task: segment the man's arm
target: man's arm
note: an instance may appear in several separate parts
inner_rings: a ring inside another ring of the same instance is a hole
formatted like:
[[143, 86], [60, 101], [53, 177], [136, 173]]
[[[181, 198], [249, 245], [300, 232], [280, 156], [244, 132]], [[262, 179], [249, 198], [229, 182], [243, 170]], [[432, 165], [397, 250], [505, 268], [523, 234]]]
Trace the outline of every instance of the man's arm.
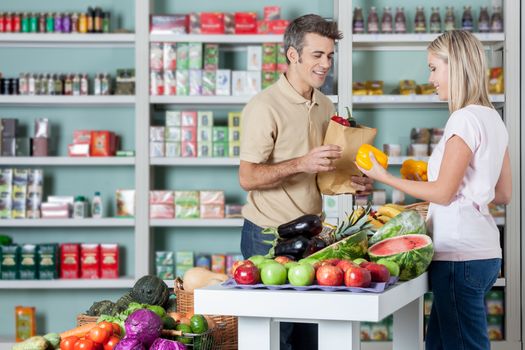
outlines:
[[240, 161], [239, 176], [240, 184], [243, 189], [247, 191], [256, 190], [264, 190], [274, 188], [281, 184], [288, 177], [301, 173], [315, 173], [335, 170], [333, 164], [333, 160], [341, 158], [341, 147], [334, 145], [325, 145], [313, 149], [307, 154], [303, 156], [274, 164], [258, 164], [245, 161]]

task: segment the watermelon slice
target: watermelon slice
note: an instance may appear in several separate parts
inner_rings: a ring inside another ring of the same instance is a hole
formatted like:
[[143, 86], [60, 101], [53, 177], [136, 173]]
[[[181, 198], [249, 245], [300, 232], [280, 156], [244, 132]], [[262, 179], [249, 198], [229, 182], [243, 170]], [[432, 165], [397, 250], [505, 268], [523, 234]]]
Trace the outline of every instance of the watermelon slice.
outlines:
[[410, 234], [426, 234], [426, 228], [425, 221], [417, 211], [413, 210], [408, 210], [399, 214], [390, 220], [375, 233], [369, 240], [369, 245], [371, 246], [382, 240], [393, 237]]
[[368, 246], [368, 240], [367, 235], [370, 231], [366, 229], [358, 232], [316, 252], [304, 259], [312, 262], [334, 258], [341, 259], [348, 259], [352, 260], [364, 257], [366, 254]]
[[400, 280], [410, 280], [420, 275], [427, 270], [432, 258], [434, 252], [432, 240], [429, 236], [420, 234], [409, 234], [385, 239], [371, 246], [368, 250], [368, 254], [371, 260], [375, 262], [382, 258], [396, 262], [400, 268]]

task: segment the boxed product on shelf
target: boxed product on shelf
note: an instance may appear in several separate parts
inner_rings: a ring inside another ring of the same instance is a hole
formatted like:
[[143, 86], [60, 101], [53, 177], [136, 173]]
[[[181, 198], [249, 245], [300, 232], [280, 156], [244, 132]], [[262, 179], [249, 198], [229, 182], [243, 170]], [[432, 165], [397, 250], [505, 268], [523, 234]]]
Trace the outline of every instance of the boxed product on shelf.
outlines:
[[0, 245], [0, 276], [2, 280], [10, 280], [19, 279], [20, 273], [19, 269], [20, 265], [21, 251], [20, 246], [16, 244], [11, 244], [7, 245]]
[[228, 143], [228, 151], [229, 157], [239, 157], [240, 155], [240, 148], [241, 146], [240, 141], [233, 141]]
[[224, 191], [200, 191], [200, 217], [204, 219], [224, 218], [224, 201], [225, 203]]
[[233, 265], [236, 261], [240, 261], [245, 259], [244, 258], [242, 255], [243, 254], [233, 254], [229, 253], [231, 254], [226, 254], [226, 274], [230, 276], [231, 276], [231, 273]]
[[212, 265], [211, 270], [216, 273], [220, 273], [225, 274], [226, 272], [226, 259], [225, 255], [221, 254], [213, 254], [211, 257], [211, 263]]
[[241, 113], [242, 112], [229, 112], [228, 115], [228, 127], [231, 128], [240, 127]]
[[276, 71], [277, 67], [277, 55], [278, 49], [277, 44], [273, 43], [264, 43], [262, 46], [262, 70], [266, 72], [271, 72]]
[[203, 71], [201, 70], [191, 69], [189, 72], [189, 95], [192, 96], [201, 96], [202, 94], [202, 75]]
[[416, 94], [416, 82], [413, 80], [401, 80], [399, 83], [399, 93], [402, 95], [407, 95]]
[[162, 43], [152, 42], [154, 43], [150, 43], [150, 71], [155, 72], [161, 72], [163, 68], [163, 45]]
[[229, 145], [227, 141], [225, 142], [213, 142], [212, 151], [212, 157], [227, 157], [229, 154]]
[[216, 70], [205, 70], [204, 72], [203, 70], [202, 81], [202, 95], [205, 96], [212, 96], [216, 95], [216, 86], [217, 74]]
[[162, 60], [162, 66], [164, 71], [172, 71], [176, 70], [177, 66], [176, 45], [175, 43], [163, 43], [162, 46], [163, 53]]
[[279, 73], [275, 71], [263, 71], [262, 74], [262, 79], [261, 86], [263, 90], [275, 83], [278, 79], [279, 77]]
[[242, 207], [244, 206], [237, 204], [226, 204], [225, 207], [225, 217], [228, 218], [242, 218]]
[[13, 176], [13, 186], [12, 193], [13, 197], [12, 202], [12, 219], [18, 219], [25, 218], [26, 216], [27, 195], [28, 177], [28, 169], [14, 169]]
[[194, 42], [190, 42], [192, 43], [189, 43], [188, 53], [188, 57], [189, 61], [188, 64], [188, 68], [191, 70], [198, 70], [202, 69], [203, 65], [203, 47], [202, 43]]
[[184, 157], [197, 157], [197, 142], [182, 142], [181, 145], [181, 156]]
[[212, 127], [214, 122], [213, 111], [198, 111], [197, 114], [197, 125], [199, 128], [208, 127]]
[[216, 71], [216, 95], [219, 96], [230, 96], [231, 94], [231, 70], [227, 69], [220, 69]]
[[176, 44], [176, 48], [177, 70], [188, 70], [189, 68], [189, 43], [179, 42]]
[[182, 111], [181, 114], [181, 126], [186, 127], [192, 126], [193, 127], [197, 127], [198, 125], [198, 115], [197, 111]]
[[100, 244], [100, 278], [111, 279], [118, 278], [119, 274], [119, 248], [118, 244], [110, 243]]
[[76, 243], [64, 243], [60, 245], [60, 278], [67, 279], [75, 279], [79, 278], [80, 274], [80, 244]]
[[190, 93], [190, 74], [188, 70], [182, 70], [178, 69], [176, 72], [176, 90], [177, 96], [188, 96]]
[[278, 20], [274, 20], [270, 21], [269, 26], [269, 32], [272, 34], [284, 34], [289, 24], [289, 20], [279, 19]]
[[175, 126], [181, 126], [181, 111], [176, 111], [168, 110], [170, 111], [166, 111], [165, 121], [165, 125], [168, 127]]
[[200, 157], [211, 157], [212, 155], [212, 142], [210, 141], [199, 141], [198, 144], [198, 149], [197, 156]]
[[181, 142], [171, 142], [167, 141], [164, 145], [165, 145], [165, 157], [181, 157]]
[[70, 217], [71, 213], [70, 205], [68, 203], [52, 202], [43, 202], [41, 205], [41, 217], [44, 219], [66, 219]]
[[159, 142], [151, 141], [150, 144], [149, 148], [150, 152], [150, 157], [155, 158], [160, 157], [164, 157], [166, 156], [165, 149], [165, 142]]
[[175, 260], [176, 276], [178, 277], [182, 277], [186, 271], [194, 267], [194, 253], [190, 251], [177, 251], [175, 254]]
[[[177, 90], [176, 77], [176, 71], [172, 70], [165, 70], [163, 74], [163, 81], [164, 85], [163, 90], [164, 95], [172, 95], [170, 96], [176, 95]], [[159, 89], [157, 89], [156, 93], [160, 93]]]
[[13, 173], [13, 169], [0, 169], [0, 219], [7, 219], [11, 218], [12, 212], [12, 193], [13, 189], [12, 185]]
[[383, 152], [389, 156], [390, 157], [400, 157], [401, 155], [401, 145], [399, 144], [383, 144]]
[[204, 44], [203, 62], [203, 66], [206, 71], [213, 71], [218, 69], [219, 67], [219, 45], [217, 44], [209, 43]]
[[218, 12], [201, 12], [200, 14], [201, 30], [201, 34], [224, 34], [225, 32], [224, 13]]
[[59, 251], [58, 244], [54, 243], [49, 243], [47, 244], [39, 244], [37, 248], [38, 277], [38, 279], [44, 280], [55, 279], [59, 277], [58, 270], [59, 272]]
[[100, 244], [83, 243], [80, 247], [80, 277], [86, 279], [95, 279], [100, 278]]
[[150, 15], [150, 32], [154, 34], [184, 34], [188, 33], [189, 21], [189, 16], [185, 14], [165, 14], [163, 15]]
[[211, 256], [208, 254], [204, 254], [200, 253], [202, 254], [197, 254], [195, 258], [195, 266], [198, 267], [207, 268], [205, 269], [211, 270]]
[[257, 14], [254, 12], [236, 12], [234, 15], [234, 22], [235, 34], [257, 34]]
[[265, 6], [263, 10], [263, 19], [268, 21], [281, 19], [281, 10], [280, 6]]
[[[182, 140], [181, 131], [181, 127], [167, 126], [165, 128], [165, 133], [164, 140], [167, 142], [181, 142]], [[163, 141], [161, 140], [149, 140], [152, 141]]]
[[164, 126], [151, 126], [150, 129], [150, 134], [149, 139], [150, 141], [159, 142], [163, 142], [165, 139], [166, 130]]
[[485, 303], [488, 316], [489, 315], [504, 315], [504, 295], [503, 290], [495, 289], [490, 290], [485, 296]]
[[126, 95], [128, 96], [135, 95], [135, 69], [117, 69], [116, 73], [115, 84], [115, 95]]
[[24, 280], [29, 279], [37, 279], [38, 276], [37, 271], [37, 246], [34, 244], [24, 244], [21, 246], [20, 253], [21, 257], [20, 258], [19, 274], [20, 278]]
[[502, 94], [504, 91], [503, 71], [503, 67], [492, 67], [494, 68], [490, 68], [488, 73], [489, 79], [489, 93], [496, 94]]
[[181, 219], [200, 218], [199, 201], [199, 191], [174, 191], [175, 199], [175, 218]]
[[90, 155], [95, 157], [99, 156], [102, 157], [115, 156], [118, 141], [118, 137], [112, 132], [104, 130], [99, 131], [92, 131], [91, 144]]
[[224, 126], [213, 126], [213, 131], [212, 140], [214, 143], [217, 142], [227, 142], [229, 139], [229, 132], [228, 127]]
[[134, 217], [135, 205], [135, 190], [118, 189], [116, 192], [116, 205], [117, 209], [116, 214], [117, 217]]
[[174, 218], [175, 214], [174, 201], [174, 196], [173, 191], [150, 191], [150, 218], [155, 219], [161, 219]]
[[248, 47], [247, 45], [246, 69], [249, 71], [261, 71], [262, 69], [262, 49], [261, 45], [249, 45]]
[[192, 12], [188, 15], [189, 19], [189, 25], [188, 32], [191, 34], [201, 34], [201, 26], [200, 13], [194, 12]]
[[247, 71], [246, 73], [245, 94], [248, 95], [254, 95], [261, 91], [261, 81], [262, 77], [260, 71]]
[[235, 142], [240, 142], [241, 127], [228, 127], [228, 140], [230, 143]]
[[504, 338], [503, 323], [504, 321], [503, 316], [499, 315], [488, 315], [487, 318], [487, 324], [489, 339], [493, 341], [503, 340]]
[[175, 274], [174, 253], [171, 251], [156, 251], [155, 255], [155, 259], [156, 273], [158, 277], [166, 280], [175, 278]]
[[232, 71], [231, 84], [232, 96], [243, 96], [248, 94], [247, 87], [247, 71]]
[[164, 74], [161, 72], [157, 72], [151, 71], [150, 74], [150, 95], [155, 96], [165, 95], [164, 94]]
[[189, 142], [193, 143], [197, 142], [197, 128], [194, 126], [185, 126], [181, 128], [181, 134], [182, 142]]

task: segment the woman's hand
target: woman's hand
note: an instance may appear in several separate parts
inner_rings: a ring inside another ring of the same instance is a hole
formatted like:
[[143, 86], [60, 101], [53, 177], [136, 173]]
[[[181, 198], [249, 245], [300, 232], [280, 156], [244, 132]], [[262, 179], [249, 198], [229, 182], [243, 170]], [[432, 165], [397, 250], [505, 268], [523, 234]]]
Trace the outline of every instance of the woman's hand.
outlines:
[[385, 182], [386, 180], [390, 175], [377, 161], [373, 153], [374, 152], [369, 152], [369, 157], [372, 163], [372, 167], [370, 170], [366, 170], [360, 167], [359, 167], [356, 162], [356, 165], [360, 171], [368, 177], [377, 181], [381, 182]]

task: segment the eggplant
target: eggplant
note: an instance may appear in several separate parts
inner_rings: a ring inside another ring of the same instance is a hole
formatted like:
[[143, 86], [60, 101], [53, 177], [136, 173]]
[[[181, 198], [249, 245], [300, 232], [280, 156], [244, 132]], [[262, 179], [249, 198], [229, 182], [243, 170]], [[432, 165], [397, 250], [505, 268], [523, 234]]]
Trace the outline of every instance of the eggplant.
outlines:
[[303, 254], [303, 258], [305, 258], [320, 250], [325, 248], [327, 245], [325, 241], [319, 237], [314, 237], [309, 240], [309, 243], [304, 253]]
[[280, 240], [274, 248], [274, 256], [278, 256], [287, 255], [293, 256], [297, 260], [303, 257], [303, 255], [307, 249], [310, 242], [310, 240], [303, 236], [299, 236], [284, 240]]
[[311, 214], [306, 214], [291, 221], [287, 223], [280, 225], [277, 229], [280, 238], [284, 239], [288, 239], [293, 238], [299, 236], [303, 236], [307, 238], [311, 238], [315, 236], [321, 232], [323, 228], [321, 220], [319, 216]]

